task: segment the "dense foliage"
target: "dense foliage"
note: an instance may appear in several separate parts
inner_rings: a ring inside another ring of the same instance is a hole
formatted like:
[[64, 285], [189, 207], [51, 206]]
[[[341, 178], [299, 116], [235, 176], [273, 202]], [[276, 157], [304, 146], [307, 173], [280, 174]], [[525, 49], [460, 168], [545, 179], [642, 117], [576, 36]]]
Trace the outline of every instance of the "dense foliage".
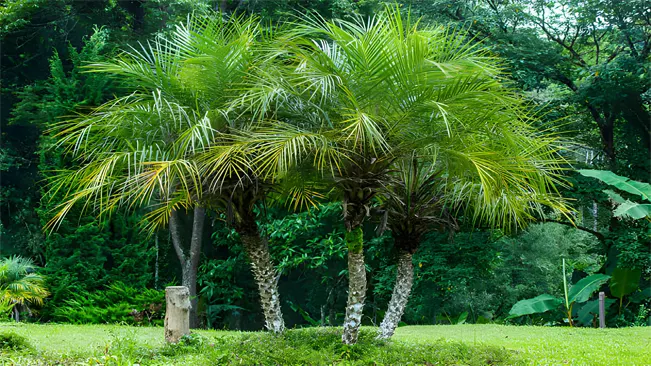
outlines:
[[[168, 229], [146, 236], [137, 225], [147, 211], [119, 211], [99, 219], [76, 206], [57, 231], [46, 235], [42, 230], [64, 193], [47, 191], [44, 183], [57, 171], [74, 167], [77, 163], [64, 155], [49, 131], [61, 118], [96, 107], [124, 91], [125, 84], [104, 73], [87, 73], [87, 64], [114, 61], [119, 48], [169, 33], [191, 13], [203, 14], [218, 8], [228, 13], [258, 14], [264, 21], [282, 21], [297, 9], [350, 20], [355, 12], [367, 16], [380, 9], [377, 1], [191, 1], [187, 0], [121, 1], [18, 0], [0, 4], [0, 41], [2, 45], [2, 71], [0, 173], [0, 256], [22, 255], [33, 259], [37, 272], [49, 294], [42, 305], [19, 308], [32, 321], [65, 321], [77, 323], [126, 322], [136, 324], [160, 324], [161, 287], [182, 281], [182, 270]], [[551, 130], [577, 146], [566, 153], [577, 168], [604, 169], [641, 182], [650, 182], [649, 129], [651, 22], [645, 1], [476, 1], [439, 0], [407, 2], [406, 6], [424, 22], [468, 30], [475, 41], [503, 59], [508, 82], [541, 112], [540, 130]], [[514, 303], [544, 294], [562, 299], [564, 275], [572, 286], [590, 275], [620, 276], [621, 271], [639, 272], [636, 286], [628, 293], [605, 281], [599, 288], [609, 296], [608, 326], [643, 325], [651, 321], [651, 222], [643, 217], [620, 215], [622, 202], [644, 202], [626, 191], [617, 193], [621, 201], [604, 190], [613, 189], [600, 181], [568, 171], [569, 187], [563, 188], [563, 195], [574, 199], [576, 228], [566, 219], [542, 216], [537, 219], [551, 221], [506, 234], [497, 229], [475, 228], [464, 222], [452, 232], [440, 231], [426, 234], [413, 257], [414, 277], [413, 292], [402, 320], [409, 324], [508, 322], [563, 325], [568, 311], [560, 305], [539, 316], [508, 317]], [[287, 326], [342, 325], [347, 294], [346, 231], [338, 201], [299, 213], [274, 201], [271, 193], [266, 200], [258, 200], [250, 212], [262, 236], [268, 238], [271, 261], [278, 271], [282, 308]], [[197, 276], [198, 309], [201, 325], [214, 328], [259, 329], [265, 324], [248, 259], [228, 212], [208, 214]], [[377, 233], [380, 216], [362, 224], [368, 289], [362, 324], [379, 325], [390, 299], [395, 280], [398, 253], [391, 232]], [[595, 296], [574, 309], [577, 325], [594, 326], [589, 308]], [[3, 297], [13, 296], [2, 285]], [[569, 267], [563, 273], [563, 258]]]

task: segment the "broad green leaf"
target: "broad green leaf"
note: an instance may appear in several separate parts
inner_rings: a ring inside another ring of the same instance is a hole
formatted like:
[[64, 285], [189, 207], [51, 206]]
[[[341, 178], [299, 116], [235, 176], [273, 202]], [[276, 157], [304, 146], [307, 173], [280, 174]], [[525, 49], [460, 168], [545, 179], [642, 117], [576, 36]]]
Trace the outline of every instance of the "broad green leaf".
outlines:
[[636, 292], [629, 296], [629, 300], [633, 303], [640, 303], [649, 299], [651, 299], [651, 287], [647, 287], [646, 289], [639, 291]]
[[635, 181], [628, 178], [617, 175], [614, 173], [609, 171], [595, 170], [578, 170], [579, 173], [587, 177], [592, 177], [598, 179], [607, 184], [632, 194], [640, 196], [647, 201], [651, 201], [651, 184]]
[[[582, 325], [587, 326], [591, 326], [595, 315], [598, 316], [599, 312], [599, 300], [592, 300], [585, 303], [578, 311], [578, 320]], [[605, 301], [605, 306], [606, 314], [608, 314], [608, 308], [617, 300], [606, 298]]]
[[651, 204], [639, 204], [634, 202], [627, 200], [621, 204], [614, 210], [613, 215], [616, 217], [629, 217], [633, 219], [640, 219], [646, 217], [651, 217]]
[[641, 273], [641, 269], [616, 268], [612, 274], [610, 285], [611, 294], [617, 298], [621, 298], [634, 292], [638, 287], [640, 279]]
[[618, 204], [622, 204], [626, 201], [622, 196], [615, 192], [611, 190], [603, 190], [603, 192], [607, 194], [611, 200], [612, 200]]
[[571, 287], [568, 293], [568, 297], [570, 304], [574, 302], [580, 303], [587, 301], [594, 292], [600, 288], [603, 284], [607, 282], [610, 276], [602, 274], [595, 274], [582, 279], [575, 284]]
[[562, 300], [551, 295], [547, 294], [543, 294], [534, 298], [522, 300], [516, 303], [512, 308], [509, 313], [509, 318], [532, 314], [541, 313], [558, 308], [558, 307], [562, 302]]
[[456, 318], [455, 324], [459, 325], [460, 324], [464, 324], [466, 321], [468, 316], [468, 312], [464, 312], [462, 313], [461, 313], [457, 319]]

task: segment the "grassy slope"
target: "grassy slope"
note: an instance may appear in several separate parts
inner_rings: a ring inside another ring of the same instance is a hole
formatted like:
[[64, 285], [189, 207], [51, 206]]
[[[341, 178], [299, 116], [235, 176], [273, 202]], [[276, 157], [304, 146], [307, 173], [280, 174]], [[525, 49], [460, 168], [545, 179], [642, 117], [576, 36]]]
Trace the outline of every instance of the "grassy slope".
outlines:
[[[583, 329], [505, 326], [495, 325], [461, 325], [457, 326], [412, 326], [399, 328], [396, 334], [396, 339], [411, 342], [431, 342], [442, 339], [460, 341], [470, 346], [481, 345], [503, 347], [516, 352], [516, 358], [521, 359], [527, 364], [546, 365], [566, 364], [585, 365], [651, 365], [651, 328], [647, 327], [619, 329]], [[13, 330], [27, 337], [39, 352], [82, 358], [97, 352], [107, 346], [114, 336], [133, 338], [141, 345], [158, 348], [163, 342], [163, 328], [140, 328], [121, 326], [90, 326], [22, 324], [18, 325], [3, 323], [0, 327], [0, 331]], [[212, 331], [198, 331], [202, 335], [210, 337], [238, 334], [236, 332]]]

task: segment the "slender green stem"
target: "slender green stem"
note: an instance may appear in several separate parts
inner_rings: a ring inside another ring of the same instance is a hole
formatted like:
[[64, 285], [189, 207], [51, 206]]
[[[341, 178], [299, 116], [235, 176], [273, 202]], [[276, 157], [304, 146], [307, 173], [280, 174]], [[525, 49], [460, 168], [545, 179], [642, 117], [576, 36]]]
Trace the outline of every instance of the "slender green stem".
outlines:
[[568, 290], [567, 282], [566, 269], [565, 259], [563, 257], [562, 261], [563, 271], [563, 283], [564, 287], [565, 305], [566, 309], [569, 309]]
[[570, 327], [573, 327], [572, 310], [573, 304], [569, 307], [568, 311], [567, 316], [568, 314], [568, 319]]
[[563, 273], [564, 297], [565, 297], [565, 305], [567, 313], [568, 320], [570, 327], [573, 327], [572, 314], [572, 307], [569, 303], [568, 292], [566, 269], [565, 259], [564, 258], [562, 259]]

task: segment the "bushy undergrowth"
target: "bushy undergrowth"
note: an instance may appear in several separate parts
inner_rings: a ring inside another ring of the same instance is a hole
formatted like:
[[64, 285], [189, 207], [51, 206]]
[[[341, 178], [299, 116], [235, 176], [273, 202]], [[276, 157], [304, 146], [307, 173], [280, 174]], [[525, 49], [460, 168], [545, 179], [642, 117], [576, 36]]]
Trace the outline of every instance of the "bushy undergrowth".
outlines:
[[246, 365], [355, 365], [439, 364], [460, 365], [513, 364], [509, 352], [501, 348], [481, 346], [469, 346], [462, 343], [442, 340], [426, 344], [416, 344], [397, 341], [389, 342], [375, 340], [375, 332], [363, 330], [357, 345], [348, 346], [341, 343], [341, 329], [333, 328], [294, 329], [279, 337], [268, 333], [251, 333], [210, 338], [195, 334], [182, 338], [178, 344], [168, 344], [156, 350], [138, 346], [127, 337], [114, 340], [104, 354], [88, 360], [92, 363], [117, 365], [137, 363], [141, 364]]
[[431, 344], [414, 344], [397, 341], [389, 342], [375, 340], [376, 333], [372, 331], [362, 331], [358, 343], [354, 345], [345, 345], [341, 343], [341, 330], [334, 328], [313, 328], [289, 331], [285, 336], [277, 337], [269, 334], [259, 335], [250, 335], [237, 340], [224, 340], [226, 347], [232, 351], [221, 359], [230, 363], [241, 361], [246, 364], [308, 364], [312, 365], [327, 364], [380, 365], [391, 364], [462, 364], [481, 365], [506, 362], [509, 358], [507, 351], [495, 348], [481, 347], [470, 347], [461, 343], [441, 340]]
[[137, 289], [129, 287], [120, 282], [116, 282], [103, 291], [91, 292], [84, 291], [74, 294], [72, 299], [66, 300], [65, 305], [55, 309], [53, 315], [55, 320], [77, 324], [124, 323], [135, 325], [139, 324], [152, 325], [163, 325], [164, 307], [164, 291], [149, 289]]
[[4, 332], [0, 332], [0, 350], [17, 350], [30, 349], [31, 345], [25, 337], [10, 331], [6, 331]]
[[[231, 334], [219, 337], [208, 337], [194, 333], [181, 339], [178, 344], [168, 344], [158, 347], [139, 342], [135, 332], [119, 335], [113, 334], [110, 341], [99, 347], [91, 355], [80, 352], [61, 354], [53, 354], [22, 347], [14, 347], [5, 354], [10, 365], [66, 365], [78, 364], [112, 366], [131, 365], [298, 365], [476, 365], [498, 364], [511, 365], [518, 363], [505, 348], [484, 346], [470, 346], [460, 342], [448, 341], [442, 339], [425, 344], [399, 341], [384, 342], [375, 340], [375, 331], [362, 330], [358, 344], [350, 346], [341, 344], [341, 328], [311, 328], [292, 330], [281, 336], [265, 333], [251, 333]], [[4, 353], [0, 347], [0, 360]]]

